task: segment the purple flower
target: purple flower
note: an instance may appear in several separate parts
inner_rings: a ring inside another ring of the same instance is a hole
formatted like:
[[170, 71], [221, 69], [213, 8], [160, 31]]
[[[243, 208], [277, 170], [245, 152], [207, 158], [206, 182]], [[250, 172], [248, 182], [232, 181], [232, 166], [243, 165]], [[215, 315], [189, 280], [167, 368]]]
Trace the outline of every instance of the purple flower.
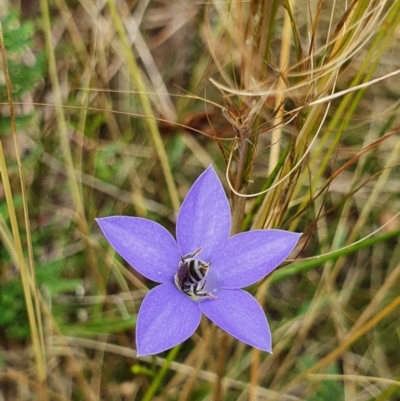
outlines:
[[189, 191], [178, 214], [176, 229], [177, 242], [164, 227], [155, 222], [142, 218], [119, 216], [102, 218], [97, 220], [106, 238], [118, 253], [141, 274], [151, 280], [161, 284], [150, 291], [144, 299], [137, 318], [136, 335], [138, 355], [150, 355], [159, 353], [177, 345], [191, 336], [199, 325], [202, 312], [213, 322], [238, 340], [271, 353], [271, 335], [267, 320], [261, 307], [254, 297], [241, 289], [254, 283], [266, 276], [287, 258], [299, 240], [301, 234], [278, 230], [257, 230], [241, 233], [230, 237], [231, 223], [230, 207], [221, 183], [211, 165], [197, 180]]

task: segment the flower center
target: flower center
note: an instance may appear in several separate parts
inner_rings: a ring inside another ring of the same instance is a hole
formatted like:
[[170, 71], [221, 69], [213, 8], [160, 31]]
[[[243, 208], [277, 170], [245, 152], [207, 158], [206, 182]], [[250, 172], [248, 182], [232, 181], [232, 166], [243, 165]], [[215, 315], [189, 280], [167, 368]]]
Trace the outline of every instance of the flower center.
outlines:
[[195, 258], [200, 252], [202, 248], [200, 248], [193, 253], [182, 257], [179, 264], [179, 268], [174, 277], [175, 284], [178, 289], [194, 299], [206, 297], [216, 298], [205, 289], [207, 272], [211, 264]]

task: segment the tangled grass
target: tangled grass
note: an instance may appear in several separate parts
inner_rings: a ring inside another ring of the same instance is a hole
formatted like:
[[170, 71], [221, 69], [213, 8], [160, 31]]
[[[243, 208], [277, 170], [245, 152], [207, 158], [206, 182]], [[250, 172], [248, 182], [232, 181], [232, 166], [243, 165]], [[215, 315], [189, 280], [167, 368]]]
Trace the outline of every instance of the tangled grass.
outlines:
[[[398, 240], [400, 200], [398, 178], [400, 157], [399, 114], [400, 1], [299, 1], [291, 0], [183, 2], [178, 0], [151, 2], [144, 0], [21, 1], [21, 16], [7, 24], [14, 2], [3, 0], [1, 41], [2, 79], [0, 139], [0, 211], [0, 396], [6, 400], [292, 400], [325, 401], [400, 400], [400, 273]], [[305, 233], [289, 265], [278, 270], [251, 291], [265, 308], [273, 334], [273, 356], [243, 345], [204, 320], [196, 334], [183, 345], [157, 357], [135, 357], [134, 330], [138, 306], [152, 284], [135, 274], [105, 243], [93, 218], [116, 214], [149, 217], [172, 229], [182, 198], [199, 173], [212, 162], [230, 194], [235, 232], [259, 228], [281, 228]]]

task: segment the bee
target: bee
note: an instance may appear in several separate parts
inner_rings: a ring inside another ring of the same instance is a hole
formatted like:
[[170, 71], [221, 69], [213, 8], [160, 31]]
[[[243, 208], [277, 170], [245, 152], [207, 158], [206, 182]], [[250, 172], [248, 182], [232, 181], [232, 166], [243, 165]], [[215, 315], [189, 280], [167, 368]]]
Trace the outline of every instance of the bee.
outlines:
[[174, 277], [175, 284], [178, 289], [193, 298], [202, 297], [206, 297], [217, 298], [212, 294], [205, 290], [206, 279], [205, 279], [210, 263], [206, 263], [195, 258], [200, 252], [202, 248], [198, 248], [194, 253], [182, 257], [179, 264], [179, 268]]

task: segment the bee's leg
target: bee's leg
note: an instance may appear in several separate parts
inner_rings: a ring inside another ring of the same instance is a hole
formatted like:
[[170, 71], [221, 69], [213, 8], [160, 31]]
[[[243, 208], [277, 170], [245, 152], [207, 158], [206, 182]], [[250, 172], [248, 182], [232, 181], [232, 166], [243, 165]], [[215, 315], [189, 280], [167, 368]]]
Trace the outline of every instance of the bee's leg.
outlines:
[[193, 287], [193, 292], [195, 296], [200, 297], [209, 297], [213, 299], [218, 299], [218, 297], [217, 297], [211, 293], [206, 291], [204, 291], [204, 289], [206, 282], [204, 281], [201, 286], [199, 286], [195, 284]]
[[193, 258], [199, 254], [204, 247], [205, 246], [203, 246], [199, 248], [194, 252], [190, 254], [186, 255], [183, 257], [181, 257], [181, 260], [184, 261], [187, 259]]

